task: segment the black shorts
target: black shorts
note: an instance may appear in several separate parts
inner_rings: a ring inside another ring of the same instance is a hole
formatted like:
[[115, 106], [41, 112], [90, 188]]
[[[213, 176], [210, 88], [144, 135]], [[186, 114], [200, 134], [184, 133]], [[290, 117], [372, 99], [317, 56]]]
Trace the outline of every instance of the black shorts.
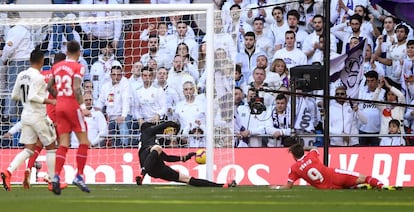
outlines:
[[179, 182], [179, 172], [178, 172], [175, 170], [166, 165], [161, 165], [163, 166], [158, 166], [153, 169], [155, 170], [150, 170], [148, 173], [151, 177], [163, 179], [168, 181], [172, 181]]

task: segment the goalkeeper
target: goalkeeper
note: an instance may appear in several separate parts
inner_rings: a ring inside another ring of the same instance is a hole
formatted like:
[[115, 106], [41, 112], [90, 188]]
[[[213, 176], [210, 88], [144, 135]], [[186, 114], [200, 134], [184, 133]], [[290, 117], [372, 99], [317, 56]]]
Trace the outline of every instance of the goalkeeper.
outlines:
[[207, 180], [195, 178], [177, 171], [166, 165], [164, 161], [171, 162], [176, 162], [180, 161], [185, 162], [195, 156], [196, 152], [191, 152], [184, 156], [167, 155], [163, 150], [161, 146], [156, 143], [156, 134], [163, 134], [173, 136], [179, 131], [180, 125], [172, 121], [168, 121], [156, 125], [146, 122], [141, 125], [141, 147], [139, 151], [139, 155], [141, 168], [141, 176], [136, 176], [136, 183], [141, 186], [145, 173], [155, 178], [159, 178], [165, 180], [185, 183], [193, 186], [208, 187], [228, 187], [223, 184], [218, 184]]

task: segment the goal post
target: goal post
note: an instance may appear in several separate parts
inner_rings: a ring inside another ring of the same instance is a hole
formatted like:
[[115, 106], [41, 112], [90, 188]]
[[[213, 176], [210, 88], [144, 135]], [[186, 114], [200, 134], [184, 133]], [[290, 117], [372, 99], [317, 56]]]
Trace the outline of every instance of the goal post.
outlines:
[[[95, 20], [100, 21], [119, 19], [128, 21], [157, 19], [173, 15], [196, 14], [204, 18], [200, 18], [196, 21], [202, 21], [205, 26], [205, 31], [206, 35], [202, 41], [206, 43], [205, 64], [206, 79], [205, 88], [205, 98], [206, 114], [205, 133], [206, 143], [205, 147], [207, 152], [205, 172], [193, 167], [205, 176], [195, 176], [222, 183], [235, 179], [235, 171], [233, 171], [235, 162], [234, 153], [233, 119], [234, 115], [233, 99], [233, 95], [226, 93], [220, 94], [216, 86], [215, 73], [221, 63], [216, 63], [215, 59], [214, 20], [221, 11], [215, 11], [214, 4], [109, 4], [92, 5], [78, 4], [64, 5], [66, 4], [47, 5], [43, 4], [19, 4], [15, 5], [0, 5], [0, 9], [3, 13], [12, 12], [18, 12], [22, 15], [20, 20], [26, 25], [31, 26], [32, 37], [34, 44], [39, 44], [41, 37], [39, 34], [42, 28], [49, 27], [54, 24], [77, 22], [77, 23], [88, 22]], [[122, 17], [110, 17], [102, 18], [96, 17], [88, 18], [76, 17], [76, 19], [68, 20], [52, 17], [53, 13], [57, 12], [72, 13], [76, 14], [82, 11], [118, 11], [122, 12]], [[1, 169], [5, 169], [14, 155], [5, 155], [18, 153], [17, 146], [10, 146], [6, 147], [0, 147], [1, 155]], [[135, 166], [139, 159], [132, 163], [133, 154], [138, 153], [134, 146], [130, 147], [120, 147], [121, 150], [119, 154], [123, 154], [123, 161], [113, 163], [122, 167], [122, 163], [130, 163]], [[124, 52], [134, 51], [134, 42], [140, 42], [138, 36], [134, 35], [135, 31], [132, 31], [130, 40], [124, 40]], [[131, 75], [131, 68], [136, 59], [132, 52], [131, 55], [125, 55], [124, 70], [128, 75]], [[227, 123], [220, 125], [217, 124], [217, 114], [221, 112], [232, 118]], [[95, 147], [91, 149], [98, 154], [117, 154], [110, 151], [101, 149]], [[105, 163], [116, 157], [112, 155], [108, 155], [103, 159], [98, 157], [99, 163]], [[88, 169], [93, 174], [95, 179], [98, 168], [91, 167], [85, 169], [85, 174], [88, 175]], [[0, 27], [11, 24], [10, 19], [3, 19], [0, 23]], [[109, 182], [122, 183], [129, 183], [129, 180], [119, 180], [117, 176], [115, 180]], [[186, 149], [182, 152], [195, 151], [196, 149], [183, 146], [178, 148]], [[174, 147], [167, 151], [177, 152], [181, 152], [181, 150], [174, 151]], [[234, 73], [232, 72], [227, 74], [234, 78]], [[136, 33], [138, 34], [142, 30], [141, 26]], [[130, 134], [131, 139], [138, 136]], [[118, 147], [110, 147], [116, 151]], [[235, 85], [230, 85], [233, 90]], [[122, 176], [126, 179], [130, 176]], [[3, 129], [3, 133], [8, 129]], [[21, 176], [21, 172], [16, 176]], [[132, 169], [138, 169], [137, 166]], [[219, 166], [220, 170], [216, 170]], [[134, 170], [133, 173], [138, 172]], [[104, 180], [97, 183], [106, 181]]]

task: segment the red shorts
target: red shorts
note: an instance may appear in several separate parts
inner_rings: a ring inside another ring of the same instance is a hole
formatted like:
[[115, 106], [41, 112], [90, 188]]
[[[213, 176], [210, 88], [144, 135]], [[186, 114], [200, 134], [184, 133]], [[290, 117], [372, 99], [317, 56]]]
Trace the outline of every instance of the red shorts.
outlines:
[[87, 126], [80, 109], [78, 104], [73, 104], [65, 103], [67, 104], [62, 104], [56, 105], [56, 118], [57, 130], [58, 134], [69, 133], [73, 131], [74, 132], [86, 132], [87, 130]]
[[332, 182], [331, 189], [347, 189], [356, 186], [356, 182], [360, 174], [356, 172], [349, 171], [340, 169], [335, 169], [335, 171], [332, 177]]

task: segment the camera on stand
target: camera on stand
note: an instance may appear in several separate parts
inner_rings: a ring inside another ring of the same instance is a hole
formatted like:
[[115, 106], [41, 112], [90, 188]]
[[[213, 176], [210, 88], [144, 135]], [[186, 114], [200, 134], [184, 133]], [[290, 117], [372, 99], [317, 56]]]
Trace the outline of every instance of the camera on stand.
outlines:
[[266, 111], [266, 107], [264, 103], [264, 98], [259, 96], [259, 90], [256, 90], [256, 95], [250, 99], [249, 103], [250, 111], [251, 114], [260, 114]]

